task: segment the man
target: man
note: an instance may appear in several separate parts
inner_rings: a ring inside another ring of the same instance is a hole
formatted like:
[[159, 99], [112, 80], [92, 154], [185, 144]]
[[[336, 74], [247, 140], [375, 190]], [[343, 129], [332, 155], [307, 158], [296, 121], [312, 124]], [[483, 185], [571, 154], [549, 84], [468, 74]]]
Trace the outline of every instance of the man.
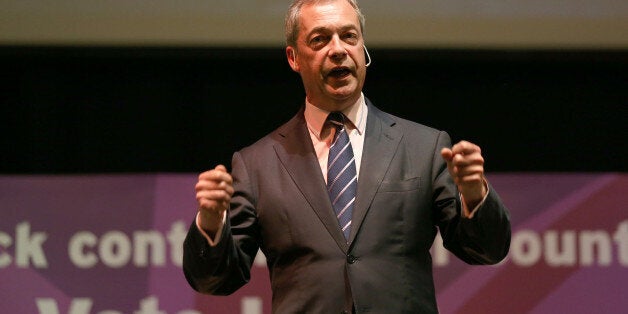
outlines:
[[510, 228], [507, 211], [484, 177], [483, 160], [479, 147], [469, 142], [461, 142], [451, 147], [448, 134], [382, 112], [362, 95], [367, 66], [363, 36], [363, 18], [354, 0], [307, 1], [297, 0], [291, 6], [286, 19], [287, 59], [292, 69], [301, 75], [306, 94], [306, 104], [291, 120], [254, 144], [233, 155], [232, 175], [221, 165], [200, 175], [196, 187], [199, 210], [184, 243], [184, 272], [191, 286], [198, 291], [219, 295], [231, 294], [249, 280], [250, 268], [259, 247], [266, 255], [273, 293], [272, 308], [275, 313], [432, 313], [437, 311], [429, 250], [439, 227], [447, 248], [468, 264], [494, 264], [504, 258], [509, 248]]

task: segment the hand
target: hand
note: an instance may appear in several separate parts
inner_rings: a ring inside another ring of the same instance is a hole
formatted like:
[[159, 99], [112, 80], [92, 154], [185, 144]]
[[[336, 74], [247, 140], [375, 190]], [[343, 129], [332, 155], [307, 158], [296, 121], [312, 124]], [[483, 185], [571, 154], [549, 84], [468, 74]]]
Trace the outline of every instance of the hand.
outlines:
[[445, 159], [450, 174], [458, 188], [469, 211], [479, 204], [487, 193], [487, 187], [485, 183], [484, 170], [483, 166], [484, 160], [482, 156], [480, 147], [472, 143], [465, 141], [461, 141], [453, 146], [451, 149], [445, 147], [441, 151], [441, 156]]
[[233, 180], [231, 176], [223, 165], [217, 165], [214, 169], [204, 172], [199, 175], [199, 179], [195, 187], [197, 200], [199, 205], [200, 219], [200, 224], [204, 231], [213, 236], [221, 225], [224, 214], [229, 208], [231, 198], [234, 192], [233, 185]]

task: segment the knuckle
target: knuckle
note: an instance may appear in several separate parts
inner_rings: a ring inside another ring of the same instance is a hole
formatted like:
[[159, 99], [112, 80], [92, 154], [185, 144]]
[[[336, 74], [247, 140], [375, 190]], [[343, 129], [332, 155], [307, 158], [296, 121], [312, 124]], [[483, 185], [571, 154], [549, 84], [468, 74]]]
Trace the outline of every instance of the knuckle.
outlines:
[[210, 172], [211, 171], [207, 171], [200, 173], [198, 177], [199, 181], [205, 180], [209, 174]]

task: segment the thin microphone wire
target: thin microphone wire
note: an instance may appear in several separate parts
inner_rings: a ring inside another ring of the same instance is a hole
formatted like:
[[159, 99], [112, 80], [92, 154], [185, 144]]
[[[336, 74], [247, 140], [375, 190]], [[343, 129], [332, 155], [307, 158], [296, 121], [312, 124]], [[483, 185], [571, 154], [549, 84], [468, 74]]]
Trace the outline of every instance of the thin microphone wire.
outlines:
[[365, 65], [365, 67], [367, 67], [371, 64], [371, 60], [372, 61], [367, 49], [365, 45], [363, 45], [366, 56], [368, 60], [368, 61]]

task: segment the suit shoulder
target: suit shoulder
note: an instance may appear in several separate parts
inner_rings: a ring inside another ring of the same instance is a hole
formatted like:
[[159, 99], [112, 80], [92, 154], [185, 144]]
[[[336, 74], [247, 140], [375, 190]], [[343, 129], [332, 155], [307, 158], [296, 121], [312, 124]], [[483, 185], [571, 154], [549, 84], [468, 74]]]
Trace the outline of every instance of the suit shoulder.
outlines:
[[380, 111], [380, 112], [385, 118], [385, 120], [391, 121], [395, 126], [399, 128], [405, 133], [415, 133], [425, 134], [433, 136], [437, 136], [441, 133], [446, 132], [442, 130], [413, 121], [403, 118], [396, 116], [392, 114]]
[[381, 122], [384, 125], [392, 132], [396, 132], [403, 137], [403, 142], [414, 149], [429, 147], [432, 147], [436, 150], [440, 150], [440, 147], [451, 146], [451, 138], [447, 132], [413, 121], [388, 113], [384, 112], [373, 106], [369, 107], [369, 116], [372, 112]]

